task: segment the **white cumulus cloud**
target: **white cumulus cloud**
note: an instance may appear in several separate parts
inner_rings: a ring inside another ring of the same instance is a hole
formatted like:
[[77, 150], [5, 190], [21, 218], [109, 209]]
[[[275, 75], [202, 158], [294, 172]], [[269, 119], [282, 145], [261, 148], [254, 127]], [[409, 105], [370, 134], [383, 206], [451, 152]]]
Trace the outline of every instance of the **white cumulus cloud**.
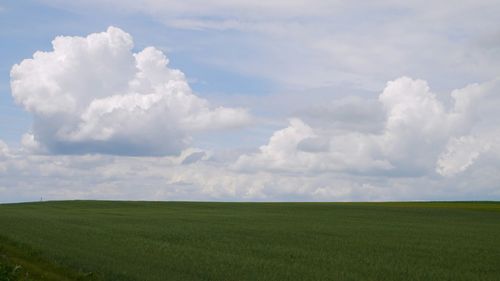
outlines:
[[234, 169], [255, 171], [263, 169], [267, 170], [303, 172], [346, 171], [344, 170], [361, 171], [373, 169], [380, 169], [385, 170], [391, 168], [390, 164], [386, 161], [376, 158], [374, 151], [374, 145], [370, 137], [355, 133], [346, 134], [332, 139], [329, 135], [322, 135], [321, 130], [316, 130], [312, 128], [299, 119], [294, 118], [290, 120], [290, 125], [286, 128], [275, 132], [270, 139], [268, 144], [260, 147], [259, 152], [254, 154], [241, 155], [234, 165]]
[[[410, 176], [423, 176], [437, 172], [442, 175], [453, 175], [466, 170], [480, 154], [486, 152], [494, 141], [499, 139], [500, 133], [496, 127], [499, 121], [497, 111], [500, 100], [498, 96], [498, 80], [480, 84], [473, 84], [452, 92], [450, 96], [440, 98], [431, 91], [426, 81], [402, 77], [388, 83], [379, 97], [379, 101], [385, 111], [385, 119], [383, 129], [380, 133], [369, 133], [352, 130], [333, 131], [321, 126], [313, 128], [299, 119], [292, 119], [288, 127], [274, 133], [267, 145], [261, 146], [257, 153], [242, 155], [235, 164], [235, 169], [248, 170], [263, 170], [270, 169], [297, 172], [320, 172], [337, 171], [375, 175]], [[471, 133], [478, 137], [463, 137]], [[448, 107], [444, 101], [447, 97], [450, 102]]]
[[12, 94], [16, 101], [34, 116], [33, 131], [31, 135], [26, 135], [23, 140], [31, 149], [36, 147], [55, 153], [102, 153], [132, 155], [161, 155], [176, 154], [189, 145], [192, 135], [199, 132], [229, 128], [243, 125], [249, 122], [250, 117], [246, 109], [221, 107], [214, 108], [205, 100], [195, 95], [189, 86], [183, 73], [168, 66], [169, 61], [161, 51], [153, 47], [148, 47], [137, 53], [132, 53], [133, 43], [132, 36], [118, 28], [109, 27], [106, 32], [90, 34], [86, 37], [59, 36], [52, 41], [53, 50], [48, 52], [37, 51], [31, 59], [26, 59], [11, 68], [11, 84]]

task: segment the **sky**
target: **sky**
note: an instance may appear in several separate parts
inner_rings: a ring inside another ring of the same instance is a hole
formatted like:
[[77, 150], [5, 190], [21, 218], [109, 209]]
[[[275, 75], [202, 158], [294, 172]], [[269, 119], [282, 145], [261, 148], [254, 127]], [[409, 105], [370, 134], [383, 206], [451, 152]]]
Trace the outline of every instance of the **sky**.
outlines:
[[500, 29], [498, 1], [398, 1], [272, 0], [268, 1], [92, 0], [83, 1], [25, 0], [21, 1], [0, 1], [0, 202], [78, 199], [240, 201], [409, 201], [432, 200], [500, 200]]

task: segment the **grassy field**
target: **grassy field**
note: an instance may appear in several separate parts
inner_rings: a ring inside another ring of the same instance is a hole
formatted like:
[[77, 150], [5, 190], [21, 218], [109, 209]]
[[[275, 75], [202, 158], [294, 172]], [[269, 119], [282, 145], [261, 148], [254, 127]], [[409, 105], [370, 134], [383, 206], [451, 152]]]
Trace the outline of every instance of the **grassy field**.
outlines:
[[90, 201], [67, 201], [0, 205], [0, 263], [20, 266], [35, 280], [219, 280], [386, 280], [496, 280], [500, 280], [500, 203], [246, 203], [122, 202]]

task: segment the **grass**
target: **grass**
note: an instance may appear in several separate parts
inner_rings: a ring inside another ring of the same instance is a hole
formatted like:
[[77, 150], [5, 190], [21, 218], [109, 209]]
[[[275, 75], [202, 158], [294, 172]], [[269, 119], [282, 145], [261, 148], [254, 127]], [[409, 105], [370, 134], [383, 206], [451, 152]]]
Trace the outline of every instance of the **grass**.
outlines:
[[225, 203], [64, 201], [54, 202], [11, 204], [0, 205], [0, 249], [4, 256], [14, 259], [40, 280], [220, 280], [441, 280], [500, 280], [500, 204], [495, 202], [417, 203]]

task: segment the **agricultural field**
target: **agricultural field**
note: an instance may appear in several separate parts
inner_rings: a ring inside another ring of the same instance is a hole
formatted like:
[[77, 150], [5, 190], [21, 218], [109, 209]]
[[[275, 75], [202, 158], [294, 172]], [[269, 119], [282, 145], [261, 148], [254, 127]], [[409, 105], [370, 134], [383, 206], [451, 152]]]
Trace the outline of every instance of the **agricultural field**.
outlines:
[[491, 202], [367, 203], [215, 203], [173, 202], [62, 201], [0, 205], [0, 275], [0, 280], [147, 280], [215, 280], [219, 281], [254, 280], [453, 280], [500, 280], [500, 203]]

